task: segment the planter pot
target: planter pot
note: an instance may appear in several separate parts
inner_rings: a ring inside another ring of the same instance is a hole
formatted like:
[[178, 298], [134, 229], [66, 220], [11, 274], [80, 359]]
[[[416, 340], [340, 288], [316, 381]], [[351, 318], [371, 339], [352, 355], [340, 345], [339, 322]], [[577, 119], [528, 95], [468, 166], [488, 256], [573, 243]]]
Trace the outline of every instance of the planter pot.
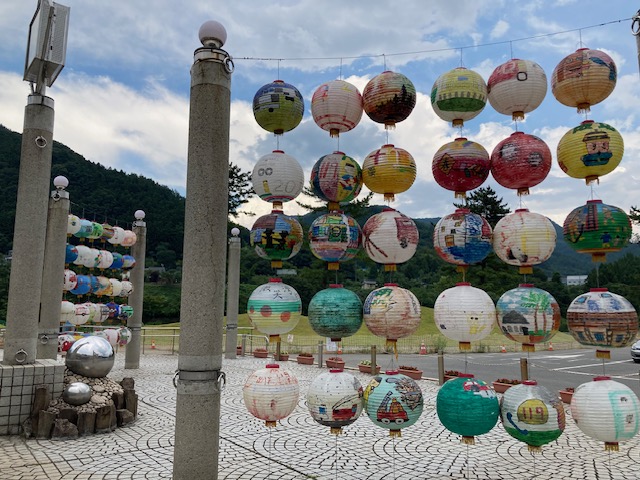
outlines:
[[274, 360], [277, 361], [288, 361], [289, 357], [289, 355], [281, 354], [278, 360], [274, 354]]
[[498, 382], [492, 382], [493, 388], [496, 393], [505, 393], [509, 388], [513, 386], [513, 384], [502, 383]]
[[421, 380], [423, 371], [419, 370], [411, 370], [399, 369], [399, 373], [407, 376], [415, 380]]
[[571, 402], [572, 397], [573, 393], [572, 391], [560, 390], [559, 392], [562, 402], [565, 403], [570, 404]]
[[344, 361], [326, 360], [326, 366], [329, 368], [340, 369], [344, 369], [345, 362]]
[[297, 356], [297, 362], [298, 364], [313, 365], [314, 361], [314, 357], [312, 356], [309, 357], [305, 356]]
[[[360, 365], [359, 363], [358, 368], [360, 372], [365, 373], [372, 374], [372, 366], [370, 365]], [[381, 373], [380, 372], [380, 367], [381, 366], [377, 365], [375, 370], [375, 374]]]
[[267, 358], [268, 356], [268, 351], [254, 351], [253, 354], [254, 357], [259, 358]]
[[444, 375], [444, 380], [447, 381], [451, 379], [459, 378], [458, 377], [457, 375], [453, 376], [455, 375]]
[[239, 355], [243, 355], [242, 347], [241, 346], [237, 346], [236, 350], [236, 354]]

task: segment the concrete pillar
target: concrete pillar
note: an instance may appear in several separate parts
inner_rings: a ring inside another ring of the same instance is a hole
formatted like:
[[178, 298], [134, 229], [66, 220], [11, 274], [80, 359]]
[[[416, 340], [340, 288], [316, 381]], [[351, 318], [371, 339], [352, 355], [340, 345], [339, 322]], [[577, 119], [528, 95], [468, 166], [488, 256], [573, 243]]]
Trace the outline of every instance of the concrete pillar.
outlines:
[[178, 363], [174, 458], [174, 480], [190, 480], [201, 478], [217, 480], [218, 472], [221, 380], [223, 327], [226, 255], [226, 235], [228, 208], [229, 133], [230, 121], [230, 85], [233, 63], [227, 52], [220, 50], [226, 39], [224, 27], [217, 22], [209, 21], [202, 25], [199, 35], [204, 47], [195, 50], [191, 76], [187, 179], [185, 212], [180, 347]]
[[36, 357], [41, 295], [48, 208], [49, 185], [51, 173], [54, 115], [54, 101], [49, 97], [37, 94], [30, 94], [26, 105], [22, 140], [13, 244], [13, 249], [8, 300], [3, 365], [34, 364]]
[[239, 294], [241, 242], [239, 235], [240, 232], [238, 228], [233, 228], [231, 232], [232, 236], [229, 240], [227, 283], [226, 329], [225, 359], [236, 359], [236, 352], [238, 329]]
[[64, 190], [68, 185], [68, 181], [64, 176], [59, 176], [54, 179], [56, 190], [52, 191], [49, 199], [43, 274], [42, 279], [42, 288], [40, 300], [41, 310], [39, 325], [37, 349], [37, 359], [57, 360], [58, 344], [57, 338], [60, 325], [60, 305], [62, 297], [64, 280], [65, 254], [67, 238], [66, 234], [70, 201], [68, 192]]
[[125, 359], [125, 369], [138, 369], [140, 362], [141, 334], [143, 311], [144, 283], [144, 274], [146, 259], [146, 223], [144, 222], [145, 212], [141, 210], [136, 210], [135, 215], [136, 220], [133, 224], [132, 230], [136, 235], [137, 239], [135, 244], [131, 248], [131, 254], [137, 263], [130, 273], [130, 281], [133, 287], [133, 291], [128, 300], [129, 305], [133, 307], [133, 314], [127, 321], [127, 326], [131, 331], [132, 336], [130, 341], [126, 348]]

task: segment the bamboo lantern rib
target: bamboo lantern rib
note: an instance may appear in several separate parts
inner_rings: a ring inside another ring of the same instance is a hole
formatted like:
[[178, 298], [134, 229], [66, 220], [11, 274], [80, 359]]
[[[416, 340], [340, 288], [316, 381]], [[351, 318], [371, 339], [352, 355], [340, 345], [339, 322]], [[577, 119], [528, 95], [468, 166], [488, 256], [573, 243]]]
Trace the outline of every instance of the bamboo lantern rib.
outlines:
[[338, 137], [340, 134], [351, 130], [357, 126], [362, 116], [363, 110], [362, 96], [356, 87], [350, 83], [342, 80], [334, 80], [325, 83], [316, 89], [312, 97], [311, 106], [312, 117], [317, 125], [324, 130], [328, 131], [331, 137]]

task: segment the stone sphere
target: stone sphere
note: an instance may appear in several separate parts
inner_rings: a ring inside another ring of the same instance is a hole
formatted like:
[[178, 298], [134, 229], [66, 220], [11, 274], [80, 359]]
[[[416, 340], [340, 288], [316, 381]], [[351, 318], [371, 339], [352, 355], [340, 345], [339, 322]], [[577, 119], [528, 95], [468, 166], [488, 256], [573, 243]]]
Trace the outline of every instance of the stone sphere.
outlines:
[[76, 341], [71, 347], [67, 353], [65, 362], [68, 369], [77, 374], [82, 376], [94, 378], [105, 377], [111, 370], [114, 364], [115, 358], [115, 352], [113, 348], [106, 339], [95, 336], [89, 336]]
[[67, 403], [71, 405], [77, 406], [82, 405], [88, 402], [91, 397], [92, 391], [90, 386], [82, 382], [74, 382], [65, 387], [62, 396], [63, 400]]

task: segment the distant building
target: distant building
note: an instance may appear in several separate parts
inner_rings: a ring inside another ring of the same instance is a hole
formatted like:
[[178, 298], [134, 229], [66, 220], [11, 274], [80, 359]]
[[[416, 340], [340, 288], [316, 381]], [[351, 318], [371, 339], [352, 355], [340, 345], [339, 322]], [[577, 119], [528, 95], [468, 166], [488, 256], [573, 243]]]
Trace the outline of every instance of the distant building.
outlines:
[[564, 283], [568, 286], [577, 286], [586, 284], [588, 276], [589, 275], [567, 275]]
[[276, 272], [278, 276], [280, 276], [293, 275], [293, 276], [297, 275], [297, 270], [295, 269], [278, 269]]
[[372, 290], [376, 288], [377, 284], [375, 280], [371, 280], [365, 279], [362, 283], [362, 289], [365, 290]]

